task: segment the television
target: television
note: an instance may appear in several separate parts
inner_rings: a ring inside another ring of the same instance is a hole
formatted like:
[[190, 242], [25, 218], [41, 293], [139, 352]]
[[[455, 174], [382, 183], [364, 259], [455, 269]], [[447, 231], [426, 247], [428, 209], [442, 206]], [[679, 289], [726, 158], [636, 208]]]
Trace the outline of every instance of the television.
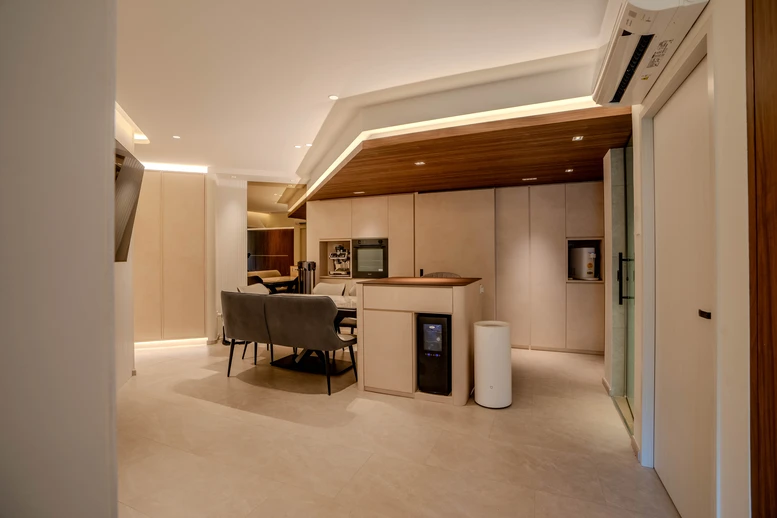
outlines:
[[144, 172], [144, 167], [126, 148], [116, 141], [115, 150], [115, 262], [126, 262], [128, 255], [137, 206]]

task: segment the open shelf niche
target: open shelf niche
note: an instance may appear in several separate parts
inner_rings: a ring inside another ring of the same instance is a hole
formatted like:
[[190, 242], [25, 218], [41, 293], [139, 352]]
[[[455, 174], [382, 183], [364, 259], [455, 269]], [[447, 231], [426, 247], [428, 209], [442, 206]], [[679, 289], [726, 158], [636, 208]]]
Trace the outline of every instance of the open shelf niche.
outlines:
[[350, 239], [333, 239], [329, 240], [321, 240], [319, 247], [320, 251], [319, 256], [320, 274], [320, 278], [331, 279], [349, 279], [352, 277], [351, 272], [351, 258], [352, 244]]
[[[568, 251], [567, 256], [567, 283], [576, 283], [587, 284], [604, 283], [603, 276], [604, 267], [603, 258], [603, 237], [587, 237], [585, 238], [567, 238], [567, 247]], [[596, 256], [594, 262], [594, 270], [595, 280], [589, 280], [577, 279], [573, 274], [572, 251], [577, 248], [593, 248]]]

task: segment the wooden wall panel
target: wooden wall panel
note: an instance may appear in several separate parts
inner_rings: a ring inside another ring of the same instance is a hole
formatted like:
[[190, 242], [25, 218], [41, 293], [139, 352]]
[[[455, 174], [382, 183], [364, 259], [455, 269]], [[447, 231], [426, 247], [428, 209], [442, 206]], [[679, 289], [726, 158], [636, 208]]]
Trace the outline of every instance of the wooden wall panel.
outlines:
[[414, 195], [409, 195], [388, 196], [388, 226], [389, 248], [389, 275], [396, 277], [411, 277], [415, 276], [414, 262], [415, 258], [414, 221]]
[[566, 184], [566, 237], [604, 237], [604, 194], [602, 182], [585, 182], [583, 183]]
[[172, 339], [200, 337], [205, 336], [204, 314], [205, 308], [205, 229], [204, 176], [182, 173], [163, 173], [162, 178], [162, 202], [161, 206], [162, 252], [163, 326], [163, 339]]
[[529, 203], [529, 186], [496, 189], [495, 223], [496, 227], [496, 319], [509, 322], [511, 326], [511, 344], [519, 346], [530, 346], [531, 307]]
[[752, 518], [777, 517], [777, 407], [777, 333], [775, 329], [777, 318], [777, 220], [777, 148], [774, 144], [777, 139], [777, 85], [774, 80], [777, 75], [777, 63], [774, 58], [774, 50], [777, 45], [777, 4], [772, 0], [747, 0], [748, 57], [748, 127], [750, 203], [750, 246], [751, 382], [751, 454]]
[[531, 274], [531, 347], [562, 349], [566, 347], [566, 281], [567, 277], [566, 258], [567, 250], [565, 225], [566, 219], [565, 185], [530, 186], [530, 192]]
[[350, 237], [355, 238], [387, 238], [389, 234], [388, 207], [388, 198], [384, 196], [377, 197], [354, 198], [351, 203], [351, 232]]
[[162, 340], [161, 229], [160, 225], [161, 209], [161, 173], [156, 171], [145, 171], [136, 214], [132, 242], [132, 254], [134, 306], [134, 340], [137, 342]]
[[249, 261], [249, 270], [257, 271], [262, 270], [277, 270], [283, 275], [288, 275], [290, 267], [294, 265], [294, 239], [295, 229], [267, 229], [265, 230], [252, 230], [247, 232], [247, 252], [251, 254]]
[[415, 212], [415, 258], [416, 275], [421, 268], [427, 273], [438, 271], [446, 271], [456, 273], [464, 277], [480, 277], [485, 290], [483, 297], [483, 318], [487, 320], [495, 319], [495, 234], [494, 189], [478, 190], [422, 194], [416, 195]]

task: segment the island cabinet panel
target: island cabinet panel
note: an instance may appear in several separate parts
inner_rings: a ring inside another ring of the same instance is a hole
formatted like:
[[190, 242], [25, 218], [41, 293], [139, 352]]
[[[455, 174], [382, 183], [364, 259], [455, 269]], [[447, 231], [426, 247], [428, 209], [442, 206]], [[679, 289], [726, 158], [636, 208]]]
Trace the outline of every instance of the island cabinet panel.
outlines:
[[414, 391], [414, 335], [414, 316], [412, 312], [363, 310], [364, 325], [360, 327], [360, 354], [364, 356], [364, 384], [366, 388], [411, 395]]

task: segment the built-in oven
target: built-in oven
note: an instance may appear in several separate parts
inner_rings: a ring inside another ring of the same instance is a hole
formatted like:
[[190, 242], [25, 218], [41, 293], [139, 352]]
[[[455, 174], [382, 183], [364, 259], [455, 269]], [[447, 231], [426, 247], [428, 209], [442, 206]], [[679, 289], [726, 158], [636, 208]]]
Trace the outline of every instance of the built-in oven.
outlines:
[[359, 239], [353, 240], [352, 269], [352, 276], [355, 278], [383, 278], [388, 277], [388, 238], [381, 239]]

